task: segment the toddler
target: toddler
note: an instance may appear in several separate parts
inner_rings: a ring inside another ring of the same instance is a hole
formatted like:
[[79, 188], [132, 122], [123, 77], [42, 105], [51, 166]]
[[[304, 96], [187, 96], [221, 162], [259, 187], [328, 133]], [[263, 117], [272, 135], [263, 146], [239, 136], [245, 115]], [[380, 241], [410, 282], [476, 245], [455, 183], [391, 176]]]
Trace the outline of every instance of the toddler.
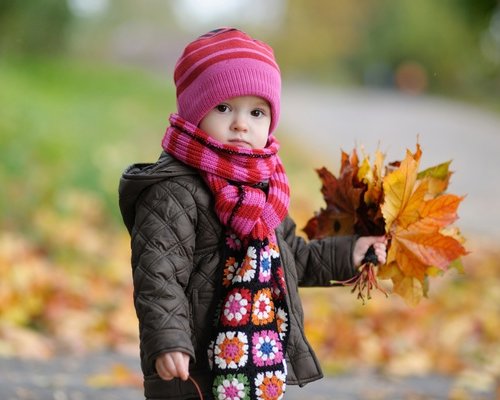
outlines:
[[298, 292], [298, 286], [330, 286], [330, 280], [345, 280], [355, 275], [368, 248], [373, 245], [380, 263], [385, 263], [386, 245], [384, 237], [334, 237], [308, 242], [295, 234], [295, 224], [288, 214], [289, 188], [286, 172], [278, 155], [279, 145], [274, 133], [279, 121], [281, 82], [280, 71], [271, 47], [234, 28], [222, 28], [207, 33], [188, 44], [176, 65], [174, 76], [177, 99], [177, 113], [170, 116], [170, 124], [162, 141], [163, 152], [155, 164], [134, 164], [124, 172], [120, 184], [120, 210], [131, 237], [134, 302], [139, 322], [141, 364], [144, 377], [144, 390], [146, 399], [194, 399], [199, 397], [191, 378], [201, 388], [204, 398], [226, 400], [249, 399], [277, 400], [283, 398], [286, 384], [304, 385], [322, 377], [320, 365], [304, 334], [303, 312]]

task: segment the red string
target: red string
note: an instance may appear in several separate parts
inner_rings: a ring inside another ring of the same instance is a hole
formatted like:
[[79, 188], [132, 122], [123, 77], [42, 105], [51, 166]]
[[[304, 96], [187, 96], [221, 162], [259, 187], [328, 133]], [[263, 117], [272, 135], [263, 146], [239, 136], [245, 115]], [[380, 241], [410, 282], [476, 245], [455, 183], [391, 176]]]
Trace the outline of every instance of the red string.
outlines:
[[195, 380], [195, 379], [190, 376], [189, 375], [189, 380], [192, 382], [196, 389], [198, 393], [200, 400], [204, 400], [204, 398], [201, 390], [198, 384]]

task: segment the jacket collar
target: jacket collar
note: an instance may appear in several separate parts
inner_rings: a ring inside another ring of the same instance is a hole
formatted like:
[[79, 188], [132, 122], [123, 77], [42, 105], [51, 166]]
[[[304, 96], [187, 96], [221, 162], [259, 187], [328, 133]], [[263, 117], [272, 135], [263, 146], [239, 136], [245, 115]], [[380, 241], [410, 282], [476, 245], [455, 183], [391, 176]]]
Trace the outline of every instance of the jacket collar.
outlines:
[[136, 163], [126, 168], [120, 180], [119, 187], [119, 205], [123, 220], [130, 233], [133, 226], [135, 218], [135, 205], [140, 194], [149, 187], [159, 182], [173, 177], [187, 175], [194, 175], [199, 174], [195, 169], [184, 164], [165, 152], [163, 152], [156, 163]]

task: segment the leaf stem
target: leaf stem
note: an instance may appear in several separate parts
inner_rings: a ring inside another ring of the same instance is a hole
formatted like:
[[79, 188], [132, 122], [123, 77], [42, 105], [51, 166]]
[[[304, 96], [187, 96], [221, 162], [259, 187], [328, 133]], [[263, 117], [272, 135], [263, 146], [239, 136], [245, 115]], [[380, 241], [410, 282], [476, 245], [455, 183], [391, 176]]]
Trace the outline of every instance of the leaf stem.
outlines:
[[373, 289], [379, 290], [381, 292], [388, 298], [388, 294], [379, 284], [376, 276], [375, 269], [375, 265], [371, 262], [365, 262], [360, 268], [360, 273], [351, 278], [343, 281], [332, 281], [332, 283], [336, 283], [345, 286], [352, 286], [351, 292], [353, 293], [357, 292], [357, 298], [361, 300], [365, 304], [367, 300], [371, 300], [371, 293]]

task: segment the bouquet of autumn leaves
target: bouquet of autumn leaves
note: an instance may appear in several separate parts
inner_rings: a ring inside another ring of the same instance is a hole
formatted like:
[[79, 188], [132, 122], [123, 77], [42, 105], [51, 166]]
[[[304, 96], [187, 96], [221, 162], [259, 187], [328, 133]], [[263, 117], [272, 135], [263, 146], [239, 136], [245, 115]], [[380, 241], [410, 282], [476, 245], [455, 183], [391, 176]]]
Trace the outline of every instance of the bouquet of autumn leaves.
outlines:
[[368, 260], [361, 267], [360, 274], [350, 280], [341, 283], [354, 285], [353, 291], [357, 290], [360, 298], [370, 297], [370, 290], [377, 288], [385, 292], [377, 280], [391, 279], [393, 284], [393, 292], [404, 298], [407, 303], [415, 305], [428, 293], [428, 277], [436, 276], [453, 267], [461, 268], [460, 257], [468, 253], [463, 245], [464, 240], [457, 228], [451, 225], [457, 218], [457, 209], [463, 197], [446, 193], [451, 174], [449, 161], [419, 172], [419, 165], [422, 152], [418, 143], [415, 152], [407, 150], [405, 159], [384, 165], [384, 154], [376, 150], [373, 164], [367, 155], [360, 161], [355, 148], [350, 155], [342, 151], [341, 166], [338, 179], [324, 167], [316, 171], [322, 182], [321, 191], [327, 206], [310, 219], [304, 229], [309, 239], [337, 235], [355, 234], [362, 235], [386, 235], [388, 242], [386, 263], [375, 270], [376, 261]]

